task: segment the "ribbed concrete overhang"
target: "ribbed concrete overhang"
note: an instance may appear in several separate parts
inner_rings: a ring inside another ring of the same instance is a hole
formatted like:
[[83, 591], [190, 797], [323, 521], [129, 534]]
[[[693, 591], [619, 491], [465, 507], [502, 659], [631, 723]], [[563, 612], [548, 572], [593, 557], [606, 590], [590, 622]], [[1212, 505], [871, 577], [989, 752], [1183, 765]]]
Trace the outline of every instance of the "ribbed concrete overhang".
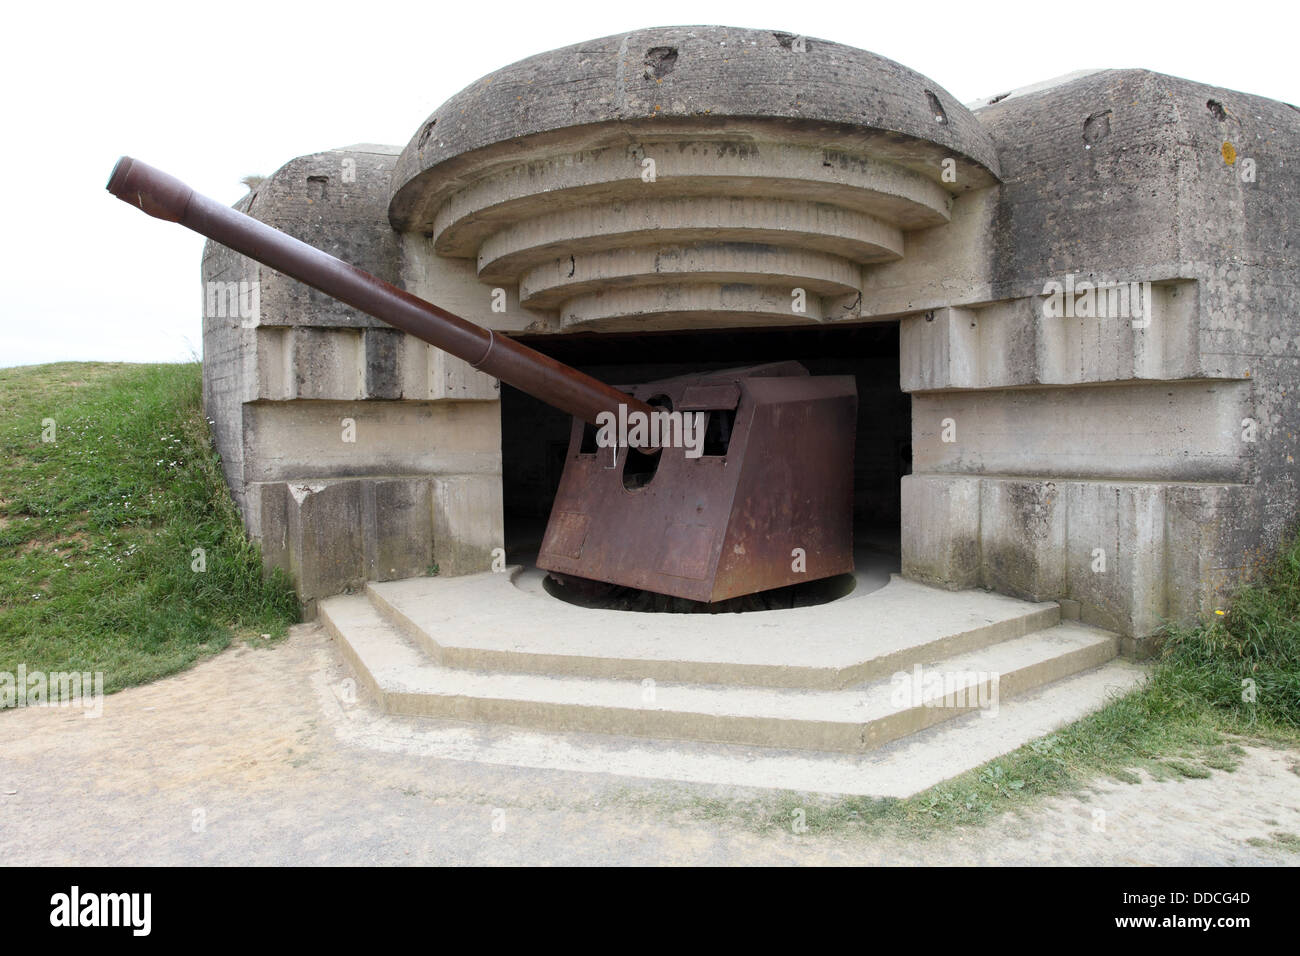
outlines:
[[426, 235], [436, 256], [474, 260], [480, 280], [494, 286], [516, 286], [522, 307], [557, 318], [557, 328], [652, 329], [819, 322], [841, 313], [838, 303], [861, 295], [863, 269], [903, 257], [905, 233], [947, 223], [955, 196], [999, 181], [993, 141], [970, 112], [929, 79], [872, 53], [813, 38], [721, 27], [669, 27], [593, 40], [523, 60], [474, 83], [431, 114], [405, 149], [394, 170], [389, 216], [398, 231]]

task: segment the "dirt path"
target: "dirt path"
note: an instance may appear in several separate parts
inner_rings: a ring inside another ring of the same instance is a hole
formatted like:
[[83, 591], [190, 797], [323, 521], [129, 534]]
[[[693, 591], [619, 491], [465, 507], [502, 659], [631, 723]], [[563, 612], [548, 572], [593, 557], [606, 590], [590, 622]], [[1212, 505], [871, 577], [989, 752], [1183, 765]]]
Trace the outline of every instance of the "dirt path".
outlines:
[[[985, 828], [954, 830], [921, 841], [842, 834], [753, 833], [734, 820], [704, 820], [662, 807], [673, 800], [738, 791], [441, 759], [390, 744], [394, 739], [417, 738], [422, 724], [379, 717], [364, 704], [341, 703], [336, 693], [348, 674], [330, 640], [316, 626], [299, 626], [286, 643], [268, 650], [241, 646], [176, 677], [108, 697], [100, 719], [86, 719], [78, 711], [32, 708], [0, 714], [0, 846], [9, 862], [82, 865], [118, 863], [341, 864], [345, 863], [612, 864], [928, 863], [1179, 864], [1289, 864], [1300, 862], [1300, 855], [1276, 843], [1251, 845], [1275, 833], [1300, 834], [1300, 753], [1250, 747], [1238, 770], [1204, 779], [1127, 784], [1100, 782], [1090, 795], [1052, 800], [1025, 816], [1007, 815]], [[1104, 829], [1094, 828], [1097, 810], [1104, 812]]]

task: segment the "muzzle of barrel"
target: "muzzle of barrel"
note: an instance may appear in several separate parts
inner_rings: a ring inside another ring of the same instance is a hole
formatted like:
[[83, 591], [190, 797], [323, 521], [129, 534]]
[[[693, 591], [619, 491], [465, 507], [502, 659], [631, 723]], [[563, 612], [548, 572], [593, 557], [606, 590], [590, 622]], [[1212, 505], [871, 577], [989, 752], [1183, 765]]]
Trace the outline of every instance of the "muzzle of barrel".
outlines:
[[187, 209], [194, 194], [192, 189], [180, 180], [144, 163], [124, 155], [116, 163], [106, 187], [109, 192], [121, 200], [139, 208], [149, 215], [162, 220], [177, 223], [183, 222]]

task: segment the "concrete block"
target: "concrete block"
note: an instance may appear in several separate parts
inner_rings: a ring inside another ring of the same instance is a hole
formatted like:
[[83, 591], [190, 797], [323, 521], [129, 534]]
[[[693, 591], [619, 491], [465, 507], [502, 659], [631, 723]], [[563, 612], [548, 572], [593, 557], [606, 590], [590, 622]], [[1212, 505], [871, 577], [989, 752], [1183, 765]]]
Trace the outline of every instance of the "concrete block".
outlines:
[[1168, 565], [1170, 617], [1176, 620], [1189, 621], [1228, 608], [1234, 585], [1254, 576], [1271, 551], [1258, 508], [1253, 500], [1259, 492], [1246, 485], [1182, 485], [1170, 487], [1166, 493], [1166, 557]]
[[900, 324], [900, 388], [906, 392], [953, 388], [974, 386], [971, 371], [964, 363], [954, 363], [954, 309], [939, 309], [903, 318]]
[[1242, 440], [1241, 420], [1251, 413], [1249, 382], [1175, 382], [1160, 384], [1116, 385], [1083, 389], [1050, 388], [916, 394], [913, 398], [913, 466], [918, 473], [950, 473], [1143, 480], [1242, 481], [1249, 475], [1251, 447]]
[[290, 398], [341, 401], [365, 398], [366, 352], [362, 332], [358, 330], [297, 327], [291, 333], [292, 351], [291, 364], [292, 376], [289, 383]]
[[[504, 549], [504, 521], [500, 478], [496, 475], [453, 475], [436, 477], [432, 480], [434, 535], [434, 558], [441, 574], [456, 575], [480, 572], [492, 568], [495, 549]], [[504, 550], [500, 553], [500, 566], [504, 568]]]
[[359, 479], [260, 482], [249, 486], [251, 498], [256, 505], [257, 526], [265, 567], [283, 567], [290, 575], [304, 603], [360, 585], [363, 581], [414, 577], [425, 574], [432, 562], [433, 530], [432, 491], [429, 479]]
[[244, 445], [246, 477], [251, 481], [297, 480], [361, 476], [476, 474], [499, 476], [501, 465], [499, 406], [491, 402], [319, 402], [250, 403], [244, 406]]
[[286, 486], [283, 482], [250, 483], [243, 513], [245, 525], [250, 538], [258, 542], [261, 550], [264, 568], [269, 572], [270, 568], [278, 567], [288, 572], [290, 568], [289, 505], [291, 500]]
[[428, 366], [427, 381], [427, 398], [432, 401], [464, 401], [499, 402], [501, 382], [493, 377], [475, 369], [467, 362], [439, 349], [425, 346]]
[[1067, 595], [1081, 604], [1081, 621], [1101, 627], [1106, 627], [1131, 637], [1144, 638], [1155, 632], [1168, 617], [1165, 554], [1164, 502], [1165, 486], [1158, 483], [1071, 482], [1064, 486], [1069, 526]]
[[289, 570], [301, 600], [307, 602], [360, 586], [366, 580], [362, 485], [355, 481], [295, 481], [284, 484], [287, 492]]
[[282, 327], [258, 327], [244, 332], [245, 342], [242, 348], [244, 359], [243, 387], [240, 402], [271, 401], [285, 401], [296, 397], [297, 377], [295, 366], [294, 329]]
[[1037, 330], [1039, 381], [1054, 384], [1079, 384], [1144, 379], [1164, 380], [1194, 377], [1198, 364], [1196, 281], [1149, 282], [1140, 277], [1113, 279], [1091, 275], [1074, 276], [1076, 291], [1086, 281], [1095, 291], [1092, 296], [1096, 303], [1087, 316], [1046, 315], [1042, 308], [1045, 298], [1030, 298], [1037, 308], [1026, 319]]
[[1066, 540], [1065, 501], [1057, 482], [1047, 481], [986, 479], [982, 481], [980, 495], [980, 541], [982, 585], [999, 592], [1035, 601], [1053, 599], [1066, 591]]
[[980, 543], [980, 479], [960, 476], [914, 474], [903, 477], [901, 486], [902, 510], [902, 573], [911, 579], [957, 589], [979, 586], [981, 560]]
[[1038, 380], [1033, 322], [1027, 320], [1032, 307], [1031, 299], [1020, 299], [976, 309], [950, 308], [932, 310], [902, 319], [900, 332], [901, 389], [908, 392], [1004, 387], [1034, 383]]
[[[394, 329], [368, 329], [363, 332], [364, 356], [363, 395], [369, 399], [379, 399], [396, 400], [404, 397], [402, 390], [402, 378], [399, 361], [403, 354], [403, 339], [408, 338], [405, 333]], [[340, 398], [347, 396], [329, 396]]]
[[431, 481], [424, 478], [380, 479], [362, 481], [366, 574], [367, 580], [384, 581], [425, 575], [433, 561], [434, 534]]

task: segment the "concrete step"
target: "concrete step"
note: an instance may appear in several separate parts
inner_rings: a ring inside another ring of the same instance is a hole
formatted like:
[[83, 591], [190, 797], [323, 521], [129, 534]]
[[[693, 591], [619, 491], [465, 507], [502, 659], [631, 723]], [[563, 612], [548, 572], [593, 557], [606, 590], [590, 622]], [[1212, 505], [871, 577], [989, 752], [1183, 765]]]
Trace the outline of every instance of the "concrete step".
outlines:
[[475, 670], [433, 661], [364, 595], [331, 597], [319, 605], [320, 616], [383, 709], [391, 713], [491, 722], [555, 731], [575, 731], [825, 751], [862, 752], [978, 708], [997, 712], [987, 705], [1099, 665], [1115, 657], [1118, 642], [1113, 634], [1072, 624], [1058, 625], [938, 659], [927, 667], [917, 661], [904, 679], [876, 677], [847, 689], [819, 690], [665, 682], [651, 678], [581, 677]]
[[983, 591], [952, 592], [894, 577], [878, 590], [860, 586], [854, 593], [824, 605], [799, 609], [716, 615], [649, 613], [578, 608], [544, 594], [534, 572], [512, 568], [506, 573], [490, 573], [443, 579], [420, 578], [369, 584], [366, 592], [384, 617], [423, 649], [431, 660], [452, 668], [511, 673], [673, 683], [821, 689], [840, 689], [1042, 630], [1061, 621], [1057, 603], [1033, 603]]
[[568, 773], [595, 774], [693, 784], [822, 793], [904, 798], [965, 773], [1063, 727], [1141, 685], [1147, 671], [1140, 665], [1117, 659], [1001, 702], [996, 720], [972, 712], [866, 752], [853, 754], [761, 748], [693, 741], [668, 741], [590, 733], [552, 732], [452, 720], [394, 717], [368, 707], [340, 703], [339, 734], [359, 747], [409, 753], [434, 760], [451, 760]]

